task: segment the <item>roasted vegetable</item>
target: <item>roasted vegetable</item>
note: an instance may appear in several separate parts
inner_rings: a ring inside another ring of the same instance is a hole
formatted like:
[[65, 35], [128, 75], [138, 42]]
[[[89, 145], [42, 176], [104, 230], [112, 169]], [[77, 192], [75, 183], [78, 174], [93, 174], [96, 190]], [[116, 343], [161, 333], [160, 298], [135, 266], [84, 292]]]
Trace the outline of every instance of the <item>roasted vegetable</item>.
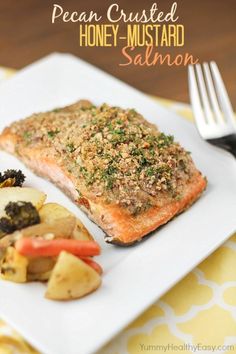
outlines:
[[[56, 203], [45, 203], [39, 211], [40, 218], [42, 223], [57, 225], [57, 229], [60, 229], [61, 233], [64, 238], [68, 238], [69, 237], [79, 240], [93, 240], [93, 238], [85, 227], [81, 222], [80, 220], [75, 218], [74, 214], [64, 207]], [[67, 225], [69, 226], [69, 225], [68, 221], [62, 229], [59, 225], [61, 220], [65, 219], [69, 221], [69, 218], [74, 218], [76, 222], [74, 229], [68, 234], [67, 229], [69, 232], [69, 228], [65, 226]]]
[[32, 203], [28, 202], [10, 202], [6, 205], [5, 210], [5, 212], [7, 216], [8, 217], [4, 217], [0, 218], [0, 230], [3, 232], [8, 233], [12, 233], [13, 231], [22, 229], [28, 226], [36, 224], [40, 222], [40, 218], [37, 210], [33, 205]]
[[19, 254], [14, 247], [8, 247], [4, 256], [1, 262], [0, 275], [2, 279], [20, 283], [22, 283], [26, 282], [27, 278], [27, 270], [28, 262], [27, 258]]
[[51, 257], [27, 257], [29, 264], [28, 262], [27, 273], [27, 281], [47, 281], [50, 277], [53, 268], [56, 262], [57, 258]]
[[76, 218], [72, 216], [68, 216], [57, 220], [54, 220], [54, 223], [46, 223], [41, 221], [41, 223], [28, 227], [25, 228], [20, 231], [22, 237], [41, 237], [45, 239], [64, 238], [70, 238], [74, 228], [76, 224]]
[[13, 179], [9, 179], [11, 178], [7, 179], [2, 182], [0, 182], [0, 188], [11, 187], [13, 187], [13, 185], [15, 182], [15, 180]]
[[19, 253], [26, 256], [49, 257], [53, 257], [59, 255], [61, 251], [66, 251], [78, 256], [82, 257], [100, 255], [100, 246], [94, 241], [89, 241], [69, 239], [61, 239], [45, 240], [37, 238], [21, 238], [15, 242], [15, 247]]
[[0, 249], [6, 249], [8, 247], [13, 246], [16, 241], [22, 237], [22, 235], [21, 231], [16, 231], [10, 234], [4, 234], [4, 235], [0, 240]]
[[86, 228], [78, 218], [77, 217], [76, 226], [73, 232], [72, 237], [73, 238], [77, 240], [89, 240], [93, 241], [94, 240], [92, 236]]
[[25, 176], [22, 172], [21, 170], [7, 169], [2, 175], [0, 172], [0, 188], [5, 187], [15, 187], [17, 186], [22, 187], [23, 184], [25, 180]]
[[100, 275], [102, 275], [103, 271], [102, 267], [90, 257], [78, 257], [82, 260], [96, 271], [98, 271], [96, 272]]
[[40, 209], [44, 203], [46, 197], [45, 193], [42, 192], [34, 188], [24, 187], [7, 187], [5, 188], [0, 188], [0, 217], [6, 216], [5, 209], [6, 205], [10, 202], [20, 202], [18, 201], [30, 202], [34, 205], [36, 209]]
[[[38, 281], [44, 282], [49, 281], [46, 296], [48, 299], [65, 300], [79, 298], [89, 293], [98, 288], [101, 283], [101, 275], [103, 271], [100, 265], [93, 260], [92, 256], [100, 255], [100, 247], [94, 240], [82, 223], [68, 210], [59, 204], [53, 203], [44, 204], [46, 197], [44, 193], [32, 188], [8, 187], [13, 185], [10, 177], [4, 181], [5, 187], [0, 189], [0, 278], [14, 282], [25, 283], [23, 282]], [[4, 178], [1, 174], [0, 178]]]
[[47, 298], [57, 300], [67, 300], [72, 299], [79, 298], [93, 291], [99, 287], [101, 283], [101, 279], [99, 275], [95, 270], [80, 259], [67, 252], [61, 252], [59, 257], [50, 277], [48, 284], [46, 295]]
[[7, 234], [1, 230], [0, 231], [0, 239], [1, 239]]
[[27, 257], [29, 264], [28, 262], [27, 273], [27, 281], [45, 281], [49, 279], [53, 268], [56, 262], [57, 258], [51, 257]]
[[39, 281], [44, 282], [48, 281], [51, 275], [52, 271], [48, 271], [43, 273], [39, 273], [33, 274], [35, 273], [27, 273], [27, 280], [28, 282]]
[[47, 203], [43, 205], [39, 212], [41, 221], [44, 223], [50, 224], [54, 224], [59, 220], [67, 217], [72, 216], [75, 218], [74, 214], [64, 207], [63, 206], [56, 203]]
[[0, 268], [1, 266], [1, 262], [6, 253], [6, 249], [8, 249], [0, 246]]
[[52, 270], [56, 262], [57, 257], [27, 257], [29, 263], [28, 265], [27, 272], [31, 274], [35, 274], [44, 273]]

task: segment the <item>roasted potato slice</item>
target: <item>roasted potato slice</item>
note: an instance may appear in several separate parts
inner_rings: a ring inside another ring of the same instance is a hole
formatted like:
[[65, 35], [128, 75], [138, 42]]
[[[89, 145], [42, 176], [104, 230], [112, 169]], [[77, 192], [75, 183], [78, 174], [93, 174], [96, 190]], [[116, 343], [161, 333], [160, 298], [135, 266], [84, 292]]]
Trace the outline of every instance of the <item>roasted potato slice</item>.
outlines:
[[[69, 217], [73, 217], [75, 218], [74, 214], [64, 207], [56, 203], [48, 203], [43, 205], [41, 209], [39, 211], [40, 218], [42, 223], [53, 224], [57, 221], [63, 218]], [[77, 217], [76, 219], [76, 224], [73, 230], [74, 231], [70, 233], [71, 237], [80, 240], [94, 240], [85, 227]]]
[[72, 238], [79, 240], [89, 240], [94, 241], [94, 238], [92, 236], [85, 227], [79, 219], [77, 217], [76, 222], [76, 226], [72, 234]]
[[16, 251], [14, 247], [8, 247], [4, 256], [1, 261], [0, 276], [2, 279], [7, 280], [14, 282], [23, 283], [27, 281], [27, 270], [28, 262], [27, 258], [21, 255]]
[[0, 231], [0, 239], [4, 237], [6, 234], [6, 233], [1, 230]]
[[78, 219], [70, 212], [65, 208], [55, 203], [50, 203], [43, 205], [39, 212], [41, 222], [38, 224], [30, 226], [20, 230], [15, 231], [14, 233], [3, 236], [0, 240], [0, 248], [5, 248], [13, 245], [16, 240], [22, 237], [49, 237], [51, 236], [57, 238], [69, 238], [71, 237], [80, 240], [93, 240], [93, 238], [84, 226], [79, 219]]
[[72, 254], [62, 251], [59, 256], [56, 264], [53, 270], [49, 280], [47, 290], [45, 296], [50, 299], [57, 300], [66, 300], [79, 298], [93, 291], [99, 287], [101, 283], [101, 279], [97, 272], [81, 260]]
[[51, 275], [51, 271], [48, 271], [48, 272], [33, 274], [35, 273], [27, 273], [27, 281], [31, 282], [32, 281], [41, 281], [43, 282], [48, 281]]
[[47, 203], [43, 205], [39, 212], [41, 222], [49, 224], [55, 224], [55, 221], [59, 219], [73, 216], [75, 219], [75, 216], [69, 210], [62, 206], [56, 203]]
[[14, 242], [22, 237], [22, 235], [21, 231], [16, 230], [18, 231], [13, 232], [15, 233], [5, 235], [5, 236], [0, 239], [0, 249], [2, 250], [6, 249], [6, 248], [14, 245]]
[[40, 237], [51, 238], [49, 237], [56, 238], [70, 238], [76, 226], [76, 218], [72, 216], [69, 216], [61, 219], [56, 220], [54, 224], [39, 223], [14, 232], [11, 234], [6, 235], [0, 239], [0, 248], [1, 249], [14, 245], [15, 241], [23, 237]]
[[27, 272], [33, 274], [44, 273], [52, 270], [56, 262], [57, 257], [27, 257], [28, 259], [28, 263]]
[[45, 222], [45, 221], [35, 225], [25, 228], [20, 231], [22, 233], [22, 237], [37, 237], [35, 236], [43, 237], [46, 235], [50, 236], [51, 233], [53, 237], [58, 238], [69, 238], [72, 234], [76, 224], [76, 219], [74, 216], [70, 215], [69, 216], [59, 219], [55, 219], [54, 222], [48, 223]]
[[39, 210], [42, 206], [46, 198], [46, 194], [38, 190], [33, 188], [19, 187], [6, 187], [0, 189], [0, 217], [5, 216], [5, 209], [6, 205], [10, 202], [17, 202], [21, 201], [30, 202]]
[[52, 270], [56, 262], [57, 257], [26, 257], [28, 258], [27, 277], [27, 281], [46, 281], [50, 278]]

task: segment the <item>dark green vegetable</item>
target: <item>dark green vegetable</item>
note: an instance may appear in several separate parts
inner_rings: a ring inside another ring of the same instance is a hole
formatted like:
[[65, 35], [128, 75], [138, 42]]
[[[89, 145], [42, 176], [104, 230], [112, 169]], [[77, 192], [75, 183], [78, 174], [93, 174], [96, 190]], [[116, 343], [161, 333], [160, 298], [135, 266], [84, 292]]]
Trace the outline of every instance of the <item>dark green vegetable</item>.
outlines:
[[[0, 187], [6, 186], [10, 186], [14, 187], [19, 186], [20, 188], [23, 184], [25, 180], [25, 176], [22, 172], [21, 170], [7, 169], [2, 175], [0, 172]], [[8, 183], [3, 183], [6, 182]]]
[[0, 218], [0, 230], [5, 233], [11, 233], [15, 231], [32, 225], [40, 223], [40, 218], [37, 209], [34, 207], [32, 203], [28, 202], [18, 201], [20, 202], [9, 202], [5, 208], [5, 210], [7, 217], [4, 217]]

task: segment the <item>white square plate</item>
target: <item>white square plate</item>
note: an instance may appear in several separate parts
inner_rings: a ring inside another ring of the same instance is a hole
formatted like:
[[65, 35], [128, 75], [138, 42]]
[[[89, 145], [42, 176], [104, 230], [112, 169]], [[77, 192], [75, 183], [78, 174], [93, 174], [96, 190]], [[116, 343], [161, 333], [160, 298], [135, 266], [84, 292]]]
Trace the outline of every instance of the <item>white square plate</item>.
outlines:
[[31, 65], [6, 82], [0, 85], [0, 130], [13, 121], [39, 111], [48, 110], [71, 103], [81, 98], [88, 98], [96, 104], [106, 102], [112, 105], [134, 108], [152, 122], [156, 123], [164, 131], [174, 135], [186, 149], [191, 151], [197, 167], [207, 176], [209, 184], [206, 192], [191, 208], [173, 220], [144, 241], [130, 248], [121, 248], [106, 244], [103, 240], [103, 232], [84, 215], [65, 195], [52, 184], [36, 176], [27, 169], [15, 158], [0, 151], [0, 162], [1, 170], [9, 168], [21, 168], [27, 176], [27, 183], [47, 193], [49, 201], [59, 202], [75, 213], [84, 223], [100, 244], [103, 252], [99, 260], [105, 271], [101, 288], [92, 294], [82, 299], [69, 302], [55, 302], [44, 299], [45, 285], [37, 283], [19, 285], [4, 281], [0, 281], [0, 316], [11, 324], [37, 348], [45, 354], [86, 354], [93, 353], [156, 300], [214, 250], [235, 231], [236, 221], [236, 162], [228, 153], [211, 146], [201, 140], [192, 124], [182, 119], [156, 103], [145, 95], [92, 66], [70, 55], [64, 54], [53, 54]]

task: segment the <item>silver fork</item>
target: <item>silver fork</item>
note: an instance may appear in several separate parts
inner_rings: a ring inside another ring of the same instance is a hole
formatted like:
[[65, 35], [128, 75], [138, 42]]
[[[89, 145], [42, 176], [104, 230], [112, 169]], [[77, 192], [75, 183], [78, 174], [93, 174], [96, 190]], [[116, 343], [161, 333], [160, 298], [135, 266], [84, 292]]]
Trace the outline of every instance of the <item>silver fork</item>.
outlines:
[[224, 84], [220, 73], [216, 63], [214, 61], [209, 63], [203, 63], [203, 65], [197, 64], [195, 66], [189, 65], [188, 72], [190, 98], [197, 127], [200, 134], [203, 139], [232, 153], [236, 158], [236, 123], [233, 110]]

